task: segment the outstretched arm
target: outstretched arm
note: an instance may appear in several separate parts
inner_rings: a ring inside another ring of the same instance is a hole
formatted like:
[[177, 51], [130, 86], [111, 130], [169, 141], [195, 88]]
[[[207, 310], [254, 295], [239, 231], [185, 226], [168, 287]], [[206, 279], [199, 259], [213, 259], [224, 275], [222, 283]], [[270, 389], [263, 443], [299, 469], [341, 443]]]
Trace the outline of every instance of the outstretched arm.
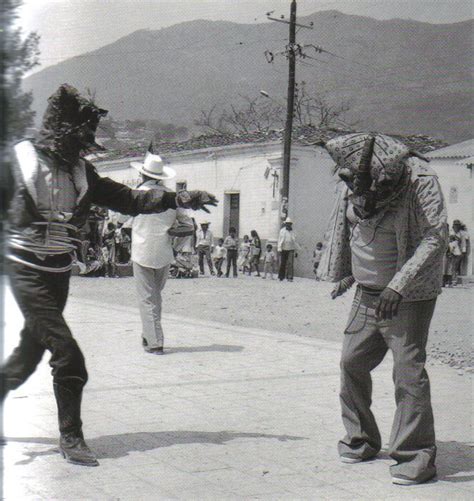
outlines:
[[176, 194], [173, 192], [167, 192], [160, 190], [139, 190], [130, 188], [109, 178], [100, 176], [92, 164], [88, 163], [87, 168], [87, 180], [88, 180], [91, 202], [97, 205], [102, 206], [127, 215], [135, 216], [141, 214], [146, 214], [160, 212], [176, 208]]
[[206, 206], [216, 206], [218, 201], [213, 195], [203, 191], [182, 191], [177, 194], [173, 192], [165, 192], [161, 190], [149, 189], [151, 190], [138, 190], [130, 188], [109, 178], [99, 176], [93, 164], [87, 163], [87, 178], [90, 189], [91, 202], [100, 206], [103, 206], [121, 213], [133, 216], [140, 214], [147, 214], [161, 212], [179, 207], [197, 210], [201, 209], [209, 212]]

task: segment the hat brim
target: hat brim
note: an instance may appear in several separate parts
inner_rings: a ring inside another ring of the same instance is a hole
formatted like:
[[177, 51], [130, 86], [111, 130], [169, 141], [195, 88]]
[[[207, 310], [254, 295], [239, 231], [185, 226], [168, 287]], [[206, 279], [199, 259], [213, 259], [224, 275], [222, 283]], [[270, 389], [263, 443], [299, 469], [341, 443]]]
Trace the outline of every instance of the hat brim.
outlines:
[[144, 169], [144, 164], [139, 162], [132, 162], [129, 164], [139, 172], [144, 175], [151, 178], [161, 180], [173, 179], [176, 175], [176, 171], [170, 167], [163, 166], [163, 172], [160, 174], [152, 173]]

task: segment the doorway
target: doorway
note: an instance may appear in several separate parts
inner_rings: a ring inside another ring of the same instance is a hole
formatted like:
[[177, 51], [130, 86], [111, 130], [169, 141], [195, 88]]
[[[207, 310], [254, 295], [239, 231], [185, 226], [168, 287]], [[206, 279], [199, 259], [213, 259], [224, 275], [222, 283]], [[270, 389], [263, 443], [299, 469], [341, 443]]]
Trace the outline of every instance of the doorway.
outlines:
[[239, 235], [240, 206], [240, 193], [236, 192], [232, 193], [225, 193], [224, 208], [224, 226], [223, 224], [224, 236], [229, 234], [229, 227], [235, 227], [237, 236]]

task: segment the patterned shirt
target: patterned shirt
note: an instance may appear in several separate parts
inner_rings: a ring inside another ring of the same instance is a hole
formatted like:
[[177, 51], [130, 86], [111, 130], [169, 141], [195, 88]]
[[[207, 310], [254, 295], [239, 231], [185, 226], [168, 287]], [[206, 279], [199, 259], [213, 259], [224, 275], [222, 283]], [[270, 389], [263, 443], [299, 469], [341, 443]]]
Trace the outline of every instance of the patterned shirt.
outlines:
[[[396, 272], [387, 287], [401, 294], [406, 301], [415, 301], [433, 299], [441, 292], [442, 274], [442, 262], [447, 246], [447, 217], [444, 199], [436, 174], [425, 162], [415, 158], [410, 158], [406, 162], [411, 177], [406, 190], [389, 208], [394, 211], [394, 223], [397, 246]], [[336, 203], [331, 217], [328, 235], [322, 260], [318, 270], [318, 277], [331, 281], [338, 281], [353, 274], [351, 262], [350, 237], [351, 230], [350, 223], [346, 217], [348, 202], [348, 188], [340, 182]], [[382, 218], [382, 214], [373, 217]]]

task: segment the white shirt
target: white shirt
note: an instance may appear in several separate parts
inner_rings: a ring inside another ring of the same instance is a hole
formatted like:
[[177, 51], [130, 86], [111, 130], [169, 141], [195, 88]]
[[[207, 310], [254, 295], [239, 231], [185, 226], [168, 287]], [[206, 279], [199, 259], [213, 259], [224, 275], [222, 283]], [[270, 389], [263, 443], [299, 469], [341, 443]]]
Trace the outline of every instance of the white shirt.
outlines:
[[[132, 260], [142, 266], [156, 269], [169, 265], [174, 259], [172, 247], [172, 237], [168, 234], [168, 230], [172, 227], [176, 220], [177, 215], [177, 211], [173, 209], [169, 209], [164, 212], [153, 214], [144, 214], [134, 217], [132, 228]], [[161, 189], [164, 191], [172, 191], [154, 181], [148, 181], [142, 185], [138, 189], [144, 190], [155, 189]]]
[[214, 250], [214, 257], [218, 259], [223, 258], [227, 257], [226, 256], [227, 251], [225, 247], [218, 245], [217, 245]]
[[286, 229], [284, 226], [280, 231], [279, 235], [278, 244], [278, 252], [281, 252], [283, 250], [296, 250], [299, 246], [296, 241], [296, 237], [294, 231]]
[[211, 231], [209, 229], [204, 233], [203, 229], [201, 229], [197, 231], [197, 242], [196, 246], [199, 247], [212, 247], [213, 245], [213, 235]]

